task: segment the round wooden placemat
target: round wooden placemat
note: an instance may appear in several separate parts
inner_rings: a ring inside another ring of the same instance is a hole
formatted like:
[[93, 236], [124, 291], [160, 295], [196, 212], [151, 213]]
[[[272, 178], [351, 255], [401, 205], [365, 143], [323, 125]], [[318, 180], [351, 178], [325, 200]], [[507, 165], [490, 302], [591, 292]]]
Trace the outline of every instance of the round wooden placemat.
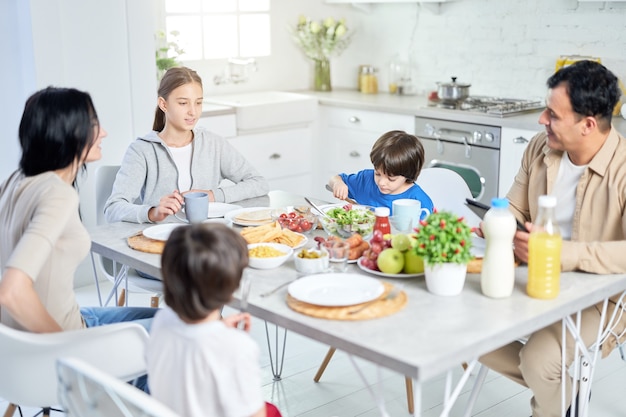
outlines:
[[147, 238], [141, 232], [137, 234], [127, 238], [128, 245], [133, 249], [144, 252], [156, 254], [161, 254], [163, 251], [166, 242]]
[[400, 291], [396, 297], [392, 299], [385, 299], [386, 295], [393, 289], [393, 285], [388, 283], [383, 283], [385, 287], [383, 294], [378, 299], [378, 301], [373, 302], [359, 312], [352, 314], [350, 312], [357, 309], [361, 306], [368, 303], [339, 307], [331, 307], [321, 306], [305, 303], [287, 295], [287, 303], [290, 308], [300, 313], [314, 317], [335, 320], [363, 320], [379, 318], [393, 314], [400, 310], [406, 305], [408, 299], [405, 291]]

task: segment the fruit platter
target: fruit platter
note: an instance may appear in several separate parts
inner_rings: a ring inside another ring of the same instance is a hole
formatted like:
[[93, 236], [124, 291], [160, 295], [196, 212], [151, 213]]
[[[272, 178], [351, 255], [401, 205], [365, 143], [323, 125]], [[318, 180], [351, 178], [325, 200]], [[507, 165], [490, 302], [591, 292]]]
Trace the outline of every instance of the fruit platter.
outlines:
[[369, 248], [364, 251], [357, 263], [358, 267], [364, 271], [374, 275], [391, 278], [409, 278], [423, 275], [424, 269], [423, 259], [413, 251], [414, 239], [408, 234], [383, 235], [379, 230], [375, 230], [369, 244]]

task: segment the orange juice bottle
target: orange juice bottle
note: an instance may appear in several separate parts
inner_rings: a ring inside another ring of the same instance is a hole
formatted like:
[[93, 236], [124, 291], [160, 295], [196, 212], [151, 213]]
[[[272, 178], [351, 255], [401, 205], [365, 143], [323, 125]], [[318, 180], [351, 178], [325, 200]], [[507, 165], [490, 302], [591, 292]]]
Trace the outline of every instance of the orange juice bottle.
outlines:
[[529, 238], [528, 278], [527, 289], [528, 295], [534, 298], [549, 299], [557, 297], [560, 289], [560, 264], [562, 241], [554, 215], [557, 199], [553, 196], [539, 196], [539, 214]]

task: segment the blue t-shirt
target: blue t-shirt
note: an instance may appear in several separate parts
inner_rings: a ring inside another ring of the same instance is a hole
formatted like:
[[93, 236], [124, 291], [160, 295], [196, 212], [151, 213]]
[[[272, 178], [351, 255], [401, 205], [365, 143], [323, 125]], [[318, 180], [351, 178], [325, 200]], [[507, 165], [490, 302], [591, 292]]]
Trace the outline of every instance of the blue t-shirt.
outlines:
[[419, 185], [413, 184], [409, 189], [402, 193], [393, 195], [381, 193], [375, 182], [373, 169], [366, 169], [353, 174], [339, 174], [341, 178], [348, 187], [348, 197], [355, 200], [360, 204], [376, 207], [387, 207], [392, 211], [392, 202], [397, 199], [411, 199], [420, 200], [422, 208], [427, 208], [432, 214], [433, 208], [433, 203], [429, 196], [423, 191]]

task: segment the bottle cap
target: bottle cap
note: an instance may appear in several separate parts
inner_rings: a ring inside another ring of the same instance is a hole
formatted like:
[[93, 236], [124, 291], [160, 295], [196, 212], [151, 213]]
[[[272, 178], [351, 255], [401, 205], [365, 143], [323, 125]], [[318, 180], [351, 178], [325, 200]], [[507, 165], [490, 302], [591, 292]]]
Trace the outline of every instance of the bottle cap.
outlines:
[[501, 208], [508, 208], [509, 204], [509, 203], [508, 199], [504, 198], [493, 198], [491, 201], [491, 205], [492, 207]]
[[543, 195], [539, 197], [538, 202], [540, 207], [546, 207], [551, 208], [556, 206], [557, 202], [557, 200], [555, 196], [551, 195]]
[[390, 209], [387, 207], [376, 207], [374, 212], [375, 216], [382, 217], [388, 217], [390, 214]]

